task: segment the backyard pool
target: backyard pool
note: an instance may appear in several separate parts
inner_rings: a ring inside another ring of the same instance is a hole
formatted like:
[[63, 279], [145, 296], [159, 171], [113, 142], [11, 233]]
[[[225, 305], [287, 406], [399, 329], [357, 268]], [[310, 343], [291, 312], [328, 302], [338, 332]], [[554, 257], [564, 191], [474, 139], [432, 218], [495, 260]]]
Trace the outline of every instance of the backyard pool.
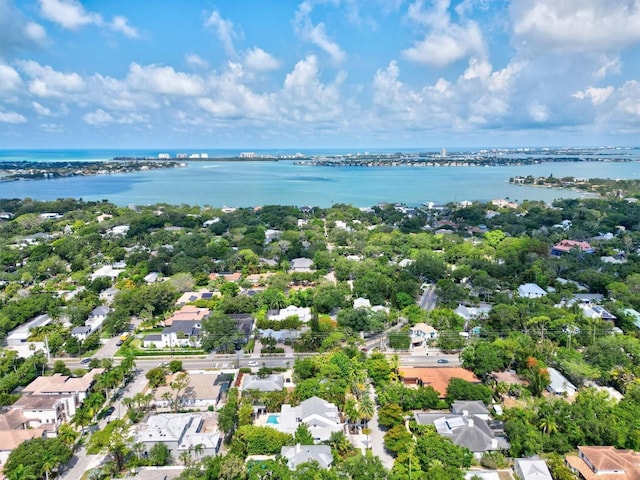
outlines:
[[266, 424], [278, 424], [279, 422], [279, 415], [272, 414], [268, 416]]

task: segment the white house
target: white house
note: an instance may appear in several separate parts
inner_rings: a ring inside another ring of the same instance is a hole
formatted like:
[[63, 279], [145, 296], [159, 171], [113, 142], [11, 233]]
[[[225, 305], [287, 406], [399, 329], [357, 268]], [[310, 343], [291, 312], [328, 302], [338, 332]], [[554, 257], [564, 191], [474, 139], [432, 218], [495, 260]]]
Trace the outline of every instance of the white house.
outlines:
[[557, 395], [562, 395], [573, 396], [577, 391], [577, 387], [572, 384], [567, 378], [563, 376], [560, 372], [553, 368], [547, 368], [550, 378], [550, 383], [547, 388], [548, 391]]
[[544, 460], [536, 459], [519, 458], [515, 460], [514, 471], [520, 480], [553, 480], [547, 465]]
[[324, 441], [329, 439], [331, 433], [343, 430], [343, 424], [340, 423], [340, 417], [339, 412], [336, 406], [318, 397], [311, 397], [295, 407], [286, 404], [282, 406], [281, 413], [278, 417], [278, 423], [268, 425], [284, 433], [294, 434], [301, 423], [305, 423], [316, 442]]
[[546, 296], [547, 292], [541, 288], [541, 287], [534, 283], [529, 283], [518, 286], [518, 296], [525, 298], [540, 298]]
[[202, 450], [201, 455], [214, 455], [218, 452], [221, 441], [219, 432], [213, 427], [213, 423], [208, 421], [211, 417], [204, 414], [160, 414], [150, 416], [146, 423], [134, 435], [136, 442], [142, 443], [148, 453], [155, 444], [162, 443], [168, 447], [176, 460], [181, 452], [187, 451], [192, 452], [199, 445]]
[[268, 320], [274, 320], [281, 321], [293, 316], [297, 316], [300, 321], [304, 323], [309, 322], [312, 318], [311, 307], [298, 307], [294, 305], [290, 305], [283, 309], [280, 309], [277, 314], [273, 314], [269, 315]]

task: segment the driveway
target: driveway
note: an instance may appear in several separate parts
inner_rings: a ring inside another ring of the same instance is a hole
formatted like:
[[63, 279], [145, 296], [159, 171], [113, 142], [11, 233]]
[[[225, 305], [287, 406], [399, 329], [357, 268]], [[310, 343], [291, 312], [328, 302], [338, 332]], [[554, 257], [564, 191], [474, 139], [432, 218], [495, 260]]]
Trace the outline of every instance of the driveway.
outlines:
[[[370, 430], [369, 441], [373, 455], [378, 456], [385, 467], [389, 470], [393, 467], [394, 462], [394, 458], [388, 453], [384, 447], [384, 431], [381, 430], [378, 424], [378, 413], [376, 408], [372, 419], [367, 423]], [[371, 387], [371, 392], [372, 398], [375, 398], [375, 393], [373, 387]]]

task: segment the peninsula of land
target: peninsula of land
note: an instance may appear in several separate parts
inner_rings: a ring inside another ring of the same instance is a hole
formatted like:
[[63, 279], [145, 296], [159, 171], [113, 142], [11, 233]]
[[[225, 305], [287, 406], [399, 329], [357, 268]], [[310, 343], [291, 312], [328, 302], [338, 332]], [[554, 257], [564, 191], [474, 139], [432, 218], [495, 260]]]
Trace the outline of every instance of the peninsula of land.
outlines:
[[52, 179], [79, 176], [102, 175], [121, 173], [127, 173], [185, 166], [182, 162], [152, 160], [148, 160], [106, 161], [70, 161], [64, 162], [48, 161], [44, 162], [38, 161], [6, 161], [0, 162], [0, 182], [23, 180]]

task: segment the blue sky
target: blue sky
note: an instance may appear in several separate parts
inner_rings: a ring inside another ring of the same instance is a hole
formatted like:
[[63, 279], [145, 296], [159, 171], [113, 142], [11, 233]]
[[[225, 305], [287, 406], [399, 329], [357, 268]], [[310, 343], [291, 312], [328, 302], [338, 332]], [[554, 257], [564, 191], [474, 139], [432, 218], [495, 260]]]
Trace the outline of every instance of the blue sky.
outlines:
[[640, 130], [640, 0], [219, 0], [0, 0], [0, 148], [213, 148], [412, 147], [638, 145]]

